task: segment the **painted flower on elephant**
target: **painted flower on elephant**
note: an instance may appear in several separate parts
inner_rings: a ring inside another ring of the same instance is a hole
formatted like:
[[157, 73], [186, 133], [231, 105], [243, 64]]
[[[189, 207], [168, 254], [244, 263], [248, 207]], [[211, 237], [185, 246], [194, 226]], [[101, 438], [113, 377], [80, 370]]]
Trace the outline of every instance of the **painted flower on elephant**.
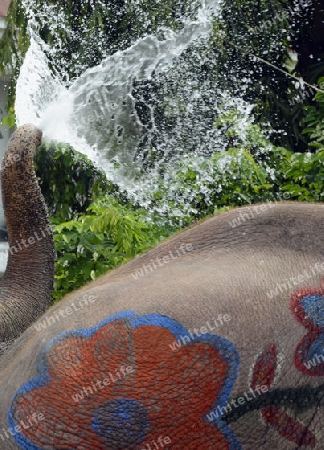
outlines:
[[[299, 343], [295, 351], [295, 366], [302, 372], [308, 375], [319, 376], [324, 375], [324, 311], [324, 291], [321, 287], [312, 289], [304, 289], [294, 292], [291, 297], [290, 308], [294, 316], [308, 331]], [[298, 446], [303, 446], [316, 447], [316, 442], [315, 435], [303, 424], [297, 421], [283, 410], [273, 405], [269, 405], [261, 409], [261, 416], [265, 422], [278, 432], [279, 435], [294, 443]], [[275, 352], [268, 349], [262, 354], [261, 363], [260, 365], [262, 369], [266, 367], [263, 362], [271, 359], [275, 360]], [[273, 381], [275, 373], [273, 364], [268, 364], [268, 371], [261, 376], [270, 383]], [[256, 365], [255, 370], [256, 376], [260, 378], [258, 366]], [[272, 346], [273, 351], [276, 348]]]
[[[133, 312], [129, 311], [111, 317], [93, 328], [63, 333], [52, 340], [45, 348], [39, 363], [39, 375], [27, 383], [17, 392], [9, 411], [9, 421], [11, 432], [18, 444], [25, 449], [66, 448], [79, 450], [98, 449], [121, 449], [148, 450], [162, 442], [165, 448], [195, 450], [199, 449], [234, 450], [242, 448], [234, 435], [220, 417], [211, 422], [205, 416], [213, 409], [226, 404], [238, 371], [239, 359], [237, 352], [230, 342], [218, 336], [206, 334], [193, 339], [182, 325], [168, 317], [157, 314], [138, 316]], [[35, 426], [23, 427], [21, 423], [36, 412], [45, 418]], [[174, 342], [186, 341], [187, 345], [174, 346]]]
[[315, 376], [324, 376], [324, 288], [315, 288], [313, 289], [304, 289], [297, 291], [292, 294], [290, 308], [296, 319], [307, 329], [307, 333], [299, 343], [295, 351], [295, 365], [300, 371], [308, 375]]

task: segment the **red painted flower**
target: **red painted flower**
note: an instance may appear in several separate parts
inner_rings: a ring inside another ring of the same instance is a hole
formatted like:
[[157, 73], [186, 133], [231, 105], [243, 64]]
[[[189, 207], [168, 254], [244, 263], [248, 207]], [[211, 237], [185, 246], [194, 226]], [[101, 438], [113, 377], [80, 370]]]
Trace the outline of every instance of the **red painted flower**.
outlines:
[[226, 340], [214, 335], [204, 335], [191, 341], [186, 345], [174, 345], [177, 339], [190, 335], [182, 326], [170, 318], [156, 314], [138, 317], [131, 311], [112, 317], [92, 329], [69, 332], [57, 337], [46, 347], [39, 366], [40, 375], [29, 382], [18, 391], [9, 411], [9, 423], [12, 430], [36, 412], [44, 418], [33, 426], [14, 433], [14, 438], [25, 449], [43, 449], [47, 448], [84, 450], [119, 449], [146, 450], [152, 448], [153, 443], [164, 442], [166, 448], [194, 450], [201, 449], [232, 450], [241, 448], [233, 434], [221, 419], [210, 423], [205, 416], [212, 408], [225, 405], [236, 377], [238, 366], [238, 357], [234, 347]]

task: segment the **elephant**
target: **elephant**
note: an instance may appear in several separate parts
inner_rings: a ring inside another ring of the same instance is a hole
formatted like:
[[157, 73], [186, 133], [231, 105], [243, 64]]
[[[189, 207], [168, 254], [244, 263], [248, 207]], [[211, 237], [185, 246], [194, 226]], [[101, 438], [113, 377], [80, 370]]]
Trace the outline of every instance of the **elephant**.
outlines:
[[[53, 245], [51, 232], [43, 240], [29, 245], [29, 254], [21, 244], [21, 259], [9, 260], [5, 283], [16, 302], [32, 312], [24, 321], [18, 306], [9, 317], [12, 327], [5, 325], [15, 340], [0, 358], [0, 447], [5, 449], [148, 450], [189, 450], [324, 449], [324, 383], [324, 331], [324, 245], [323, 241], [324, 205], [281, 201], [239, 207], [202, 221], [170, 238], [153, 249], [70, 294], [43, 313], [48, 303], [48, 293], [53, 281]], [[46, 227], [48, 218], [32, 167], [32, 150], [40, 141], [38, 130], [31, 124], [17, 130], [8, 146], [9, 157], [13, 149], [25, 157], [1, 181], [12, 180], [3, 191], [14, 191], [4, 202], [10, 246], [19, 240], [18, 233], [23, 234], [25, 240]], [[19, 175], [28, 186], [24, 200], [31, 210], [27, 220], [19, 212], [19, 190], [13, 190]], [[30, 264], [37, 275], [37, 284], [29, 286]], [[35, 309], [39, 308], [39, 319], [33, 319]], [[0, 306], [9, 304], [10, 298], [5, 297]], [[20, 285], [14, 281], [19, 274]]]

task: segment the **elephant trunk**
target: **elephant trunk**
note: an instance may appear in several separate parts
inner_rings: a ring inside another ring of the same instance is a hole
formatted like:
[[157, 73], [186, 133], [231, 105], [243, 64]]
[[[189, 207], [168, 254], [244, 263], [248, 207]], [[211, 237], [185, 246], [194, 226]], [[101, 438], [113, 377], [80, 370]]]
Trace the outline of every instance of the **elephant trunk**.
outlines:
[[42, 133], [32, 125], [24, 125], [15, 132], [10, 140], [2, 162], [1, 173], [2, 198], [8, 233], [9, 246], [8, 263], [4, 276], [0, 284], [0, 354], [32, 323], [43, 313], [50, 304], [54, 277], [54, 246], [52, 232], [44, 199], [37, 181], [33, 160], [36, 147], [41, 144]]

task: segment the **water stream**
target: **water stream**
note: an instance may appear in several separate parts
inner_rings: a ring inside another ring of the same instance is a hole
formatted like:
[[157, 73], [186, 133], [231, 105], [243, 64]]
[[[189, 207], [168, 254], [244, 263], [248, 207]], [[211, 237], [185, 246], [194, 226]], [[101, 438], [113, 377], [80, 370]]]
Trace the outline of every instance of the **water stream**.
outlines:
[[[67, 88], [58, 78], [53, 76], [46, 57], [36, 36], [32, 38], [17, 84], [17, 97], [16, 108], [18, 125], [29, 122], [36, 124], [44, 132], [44, 139], [67, 142], [86, 155], [107, 172], [110, 176], [114, 176], [112, 160], [119, 163], [122, 169], [118, 173], [117, 182], [121, 175], [132, 179], [136, 168], [135, 152], [145, 131], [145, 127], [136, 111], [136, 100], [132, 94], [135, 82], [151, 80], [153, 72], [155, 77], [170, 70], [175, 60], [195, 41], [208, 38], [211, 31], [211, 23], [207, 21], [196, 21], [186, 24], [181, 32], [177, 33], [170, 31], [167, 39], [160, 41], [154, 36], [146, 36], [124, 51], [119, 51], [107, 58], [98, 66], [87, 70]], [[154, 111], [150, 119], [154, 124]]]
[[[85, 71], [72, 81], [68, 80], [62, 68], [53, 68], [46, 55], [50, 50], [40, 37], [38, 31], [40, 18], [31, 14], [30, 21], [31, 44], [24, 61], [17, 84], [16, 111], [18, 125], [31, 122], [42, 129], [45, 140], [69, 143], [76, 149], [86, 155], [107, 173], [107, 177], [145, 204], [146, 189], [150, 190], [160, 160], [182, 157], [189, 153], [204, 157], [222, 149], [224, 140], [214, 125], [218, 112], [218, 100], [233, 102], [233, 98], [218, 89], [214, 79], [202, 77], [201, 68], [212, 63], [207, 49], [212, 30], [212, 18], [221, 13], [221, 1], [215, 0], [202, 2], [195, 17], [184, 19], [182, 30], [174, 31], [165, 27], [159, 31], [159, 38], [155, 35], [147, 35], [139, 39], [123, 51], [118, 51], [105, 58], [101, 64]], [[152, 151], [155, 156], [154, 164], [147, 164]], [[25, 0], [26, 9], [31, 6], [33, 0]], [[248, 111], [248, 106], [242, 110]]]

